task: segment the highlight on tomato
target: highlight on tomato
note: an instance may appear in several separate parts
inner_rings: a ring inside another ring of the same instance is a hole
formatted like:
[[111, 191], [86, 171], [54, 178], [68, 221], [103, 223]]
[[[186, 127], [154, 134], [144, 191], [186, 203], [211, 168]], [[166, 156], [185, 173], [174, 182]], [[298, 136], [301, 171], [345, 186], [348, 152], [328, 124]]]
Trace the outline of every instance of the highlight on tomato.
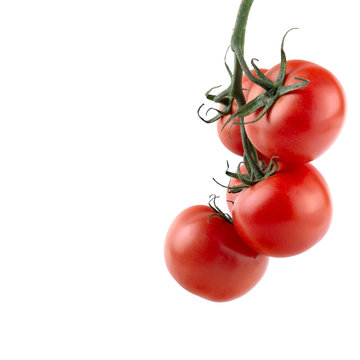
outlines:
[[268, 263], [268, 257], [258, 254], [244, 243], [237, 233], [229, 218], [220, 215], [215, 208], [203, 205], [196, 205], [183, 210], [175, 219], [168, 230], [165, 243], [165, 259], [168, 270], [174, 278], [183, 288], [196, 295], [212, 301], [221, 302], [233, 300], [245, 294], [257, 284], [265, 273]]

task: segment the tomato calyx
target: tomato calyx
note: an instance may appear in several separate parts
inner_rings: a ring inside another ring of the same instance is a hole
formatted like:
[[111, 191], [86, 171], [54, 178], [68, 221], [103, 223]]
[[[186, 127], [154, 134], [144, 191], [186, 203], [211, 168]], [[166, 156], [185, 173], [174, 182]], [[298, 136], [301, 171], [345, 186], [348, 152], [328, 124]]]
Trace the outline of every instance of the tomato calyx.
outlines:
[[[297, 77], [295, 78], [298, 82], [288, 86], [284, 85], [286, 70], [286, 55], [284, 49], [284, 42], [286, 37], [289, 32], [298, 28], [292, 28], [287, 31], [283, 37], [281, 44], [281, 60], [279, 72], [276, 80], [271, 82], [255, 63], [259, 59], [253, 58], [251, 62], [255, 75], [252, 73], [245, 60], [243, 52], [238, 44], [239, 38], [235, 28], [230, 47], [234, 53], [236, 58], [245, 74], [251, 82], [262, 87], [265, 91], [249, 102], [243, 105], [229, 117], [229, 119], [222, 125], [223, 130], [231, 121], [232, 125], [240, 125], [239, 120], [240, 117], [245, 117], [250, 115], [259, 109], [263, 108], [260, 113], [251, 123], [259, 121], [281, 96], [304, 87], [309, 84], [309, 80]], [[211, 110], [218, 112], [215, 116], [209, 119], [205, 119], [199, 114], [204, 104], [199, 107], [198, 112], [200, 119], [207, 123], [212, 123], [229, 114], [232, 109], [232, 104], [235, 99], [236, 92], [234, 88], [239, 86], [239, 82], [231, 71], [226, 62], [226, 54], [225, 56], [225, 65], [231, 79], [231, 83], [229, 87], [218, 95], [212, 94], [212, 91], [220, 86], [213, 87], [205, 93], [205, 97], [210, 101], [221, 104], [224, 107], [220, 110], [210, 107], [206, 112], [206, 117]]]
[[[240, 180], [242, 184], [234, 186], [227, 186], [228, 192], [231, 193], [237, 193], [241, 191], [246, 187], [250, 187], [263, 180], [271, 176], [276, 172], [278, 168], [278, 164], [275, 160], [275, 156], [270, 159], [268, 166], [264, 160], [259, 160], [259, 166], [264, 175], [260, 179], [256, 179], [254, 175], [249, 169], [249, 165], [244, 161], [240, 162], [238, 165], [235, 173], [229, 171], [229, 163], [225, 174], [231, 178], [234, 178]], [[248, 173], [243, 174], [240, 169], [243, 163]]]
[[216, 216], [217, 216], [223, 219], [233, 225], [233, 221], [231, 216], [229, 214], [225, 213], [220, 209], [216, 203], [216, 199], [220, 197], [214, 194], [213, 194], [209, 197], [210, 199], [208, 203], [209, 207], [215, 212], [209, 216], [207, 221], [210, 222], [211, 217]]
[[[256, 179], [253, 172], [251, 172], [250, 165], [245, 161], [241, 161], [238, 165], [235, 172], [229, 171], [229, 162], [227, 162], [227, 168], [225, 173], [228, 177], [240, 180], [241, 184], [232, 186], [228, 185], [224, 185], [219, 182], [214, 178], [213, 179], [217, 184], [227, 189], [228, 193], [238, 193], [245, 189], [250, 187], [263, 180], [275, 174], [278, 169], [278, 164], [275, 160], [276, 156], [275, 156], [270, 159], [268, 164], [262, 159], [259, 160], [259, 166], [263, 174], [262, 179]], [[245, 165], [246, 173], [241, 172], [242, 165]]]
[[235, 38], [233, 48], [236, 56], [244, 72], [250, 81], [262, 87], [265, 91], [256, 97], [256, 98], [240, 107], [227, 121], [224, 125], [224, 127], [231, 121], [235, 122], [238, 118], [247, 116], [253, 113], [258, 109], [263, 108], [259, 115], [255, 119], [250, 122], [252, 123], [261, 119], [265, 114], [275, 103], [280, 97], [290, 92], [303, 88], [309, 84], [309, 80], [297, 77], [294, 78], [299, 81], [291, 85], [285, 86], [284, 84], [285, 80], [287, 61], [284, 46], [285, 39], [288, 33], [296, 28], [291, 28], [284, 34], [281, 44], [281, 59], [279, 72], [275, 81], [272, 81], [267, 78], [255, 64], [256, 59], [252, 59], [251, 63], [257, 76], [254, 76], [245, 61], [243, 52], [240, 47], [236, 46], [236, 35]]

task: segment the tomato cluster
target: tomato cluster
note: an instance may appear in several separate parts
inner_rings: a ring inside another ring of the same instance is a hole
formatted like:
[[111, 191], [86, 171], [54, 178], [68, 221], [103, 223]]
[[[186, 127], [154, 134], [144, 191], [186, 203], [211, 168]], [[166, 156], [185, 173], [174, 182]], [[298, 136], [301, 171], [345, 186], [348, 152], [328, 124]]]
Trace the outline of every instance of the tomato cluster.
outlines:
[[[331, 223], [332, 207], [330, 192], [325, 180], [320, 173], [310, 162], [326, 151], [338, 136], [345, 118], [345, 99], [344, 92], [339, 82], [332, 73], [317, 64], [302, 60], [287, 61], [282, 47], [282, 62], [269, 70], [257, 68], [253, 62], [254, 69], [251, 73], [243, 59], [243, 48], [235, 42], [231, 46], [235, 56], [235, 75], [241, 70], [247, 75], [234, 78], [228, 90], [217, 96], [207, 94], [208, 99], [220, 103], [218, 115], [209, 122], [217, 121], [217, 130], [221, 141], [228, 150], [242, 157], [235, 174], [227, 171], [230, 178], [226, 193], [230, 215], [224, 213], [217, 207], [213, 197], [213, 204], [193, 206], [180, 213], [169, 228], [165, 243], [165, 261], [170, 272], [177, 282], [192, 293], [213, 301], [226, 301], [234, 299], [244, 294], [256, 285], [266, 271], [269, 257], [287, 257], [300, 254], [315, 245], [327, 232]], [[244, 21], [241, 12], [249, 11], [248, 0], [243, 0], [237, 22]], [[241, 39], [237, 32], [240, 27], [236, 23], [233, 38]]]

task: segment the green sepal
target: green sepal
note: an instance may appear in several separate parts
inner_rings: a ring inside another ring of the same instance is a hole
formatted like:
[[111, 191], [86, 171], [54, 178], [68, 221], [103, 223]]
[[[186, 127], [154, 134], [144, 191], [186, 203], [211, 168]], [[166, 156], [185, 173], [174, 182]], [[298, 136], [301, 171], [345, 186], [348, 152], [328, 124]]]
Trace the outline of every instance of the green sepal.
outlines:
[[227, 188], [229, 193], [234, 193], [239, 192], [243, 189], [245, 188], [249, 188], [250, 186], [251, 185], [241, 184], [234, 186], [228, 186], [224, 185], [219, 182], [214, 178], [213, 177], [213, 181], [222, 187]]
[[286, 72], [286, 55], [284, 49], [284, 45], [285, 39], [288, 33], [293, 30], [298, 28], [290, 28], [285, 34], [282, 39], [281, 46], [281, 59], [279, 72], [277, 78], [275, 82], [276, 85], [283, 85], [285, 80]]
[[293, 91], [304, 87], [308, 85], [310, 82], [309, 80], [297, 77], [293, 78], [300, 81], [292, 85], [284, 86], [280, 87], [278, 91], [278, 97], [280, 97], [283, 95]]
[[258, 59], [254, 58], [251, 61], [251, 63], [255, 72], [255, 73], [260, 80], [264, 81], [264, 85], [265, 83], [268, 84], [271, 88], [272, 84], [272, 81], [268, 79], [264, 73], [259, 69], [255, 63], [255, 61], [259, 61]]
[[220, 196], [216, 196], [215, 194], [213, 194], [209, 196], [210, 199], [208, 203], [209, 207], [216, 213], [210, 215], [207, 220], [208, 224], [210, 221], [210, 220], [213, 216], [217, 216], [223, 219], [233, 225], [233, 220], [231, 216], [229, 214], [225, 213], [217, 206], [216, 201], [216, 199]]

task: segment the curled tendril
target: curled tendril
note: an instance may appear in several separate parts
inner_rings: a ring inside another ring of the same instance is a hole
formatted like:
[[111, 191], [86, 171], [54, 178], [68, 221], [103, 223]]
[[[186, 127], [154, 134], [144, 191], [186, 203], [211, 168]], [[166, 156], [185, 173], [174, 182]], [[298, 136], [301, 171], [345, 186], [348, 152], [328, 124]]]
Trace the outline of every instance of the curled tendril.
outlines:
[[217, 112], [217, 113], [222, 115], [223, 116], [227, 114], [222, 111], [218, 109], [211, 107], [206, 111], [206, 116], [208, 116], [208, 114], [210, 111], [214, 111]]
[[278, 169], [278, 162], [274, 159], [280, 157], [278, 156], [272, 156], [269, 163], [267, 167], [266, 166], [265, 161], [262, 160], [264, 165], [264, 178], [267, 178], [274, 174], [275, 174]]
[[205, 105], [206, 104], [203, 104], [198, 108], [197, 113], [199, 118], [203, 121], [207, 123], [211, 123], [216, 121], [220, 119], [220, 118], [229, 114], [231, 110], [231, 104], [229, 104], [221, 103], [223, 104], [223, 108], [222, 110], [218, 110], [218, 109], [212, 107], [207, 110], [206, 112], [206, 116], [208, 116], [209, 111], [212, 110], [216, 111], [217, 113], [217, 115], [209, 119], [205, 119], [205, 118], [201, 116], [200, 112], [201, 110]]
[[224, 63], [230, 77], [232, 80], [233, 75], [231, 70], [227, 63], [226, 59], [228, 52], [231, 48], [231, 46], [229, 45], [225, 53], [224, 59]]
[[231, 216], [229, 214], [225, 213], [220, 209], [216, 203], [216, 199], [220, 197], [213, 194], [209, 196], [210, 199], [208, 204], [210, 208], [214, 211], [214, 214], [211, 214], [208, 218], [208, 224], [210, 221], [211, 217], [216, 216], [217, 216], [225, 220], [231, 224], [233, 225], [233, 221]]
[[208, 100], [214, 100], [216, 96], [217, 95], [212, 95], [211, 93], [213, 90], [221, 87], [221, 85], [217, 85], [219, 86], [215, 86], [211, 88], [207, 91], [205, 95]]
[[[214, 122], [218, 120], [223, 116], [230, 114], [232, 109], [232, 105], [234, 98], [232, 95], [232, 88], [231, 84], [227, 89], [216, 95], [212, 94], [213, 90], [222, 86], [219, 86], [215, 86], [208, 90], [205, 94], [206, 99], [214, 102], [223, 105], [223, 109], [221, 111], [213, 108], [208, 109], [206, 112], [206, 116], [208, 116], [209, 110], [213, 110], [217, 111], [217, 115], [209, 119], [206, 119], [200, 115], [200, 111], [205, 104], [202, 104], [198, 109], [197, 113], [200, 119], [206, 123], [210, 123]], [[230, 45], [225, 52], [224, 60], [224, 64], [229, 75], [232, 80], [233, 74], [228, 64], [227, 63], [226, 59], [229, 49], [231, 49]]]
[[219, 185], [224, 188], [226, 188], [229, 193], [237, 193], [241, 191], [246, 188], [249, 188], [251, 185], [244, 184], [244, 183], [237, 185], [231, 186], [222, 184], [219, 182], [214, 178], [213, 177], [213, 181]]
[[225, 172], [226, 175], [233, 178], [238, 179], [238, 177], [237, 173], [230, 172], [229, 169], [229, 163], [227, 160], [227, 168]]
[[284, 44], [286, 37], [290, 31], [297, 29], [299, 28], [292, 28], [288, 30], [287, 30], [282, 39], [281, 46], [281, 59], [280, 68], [275, 84], [279, 85], [283, 85], [285, 79], [286, 71], [286, 55], [284, 49]]

